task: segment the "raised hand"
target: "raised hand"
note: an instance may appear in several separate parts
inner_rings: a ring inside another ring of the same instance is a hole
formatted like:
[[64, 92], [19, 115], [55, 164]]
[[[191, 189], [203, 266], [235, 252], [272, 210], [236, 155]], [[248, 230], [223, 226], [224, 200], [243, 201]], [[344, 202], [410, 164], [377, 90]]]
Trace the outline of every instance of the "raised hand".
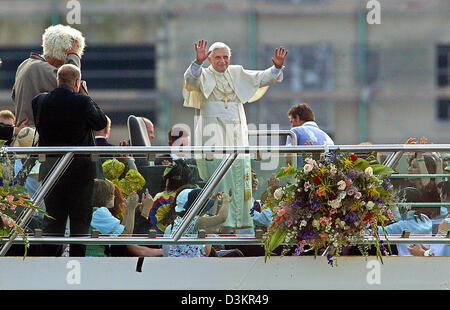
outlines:
[[205, 40], [201, 40], [197, 43], [199, 44], [195, 44], [196, 55], [196, 59], [195, 62], [199, 65], [201, 65], [202, 64], [204, 60], [206, 60], [211, 53], [207, 51], [207, 41]]
[[405, 143], [406, 144], [417, 144], [417, 142], [416, 138], [414, 138], [410, 137]]
[[130, 208], [134, 209], [138, 206], [139, 198], [138, 194], [136, 192], [132, 192], [126, 199], [126, 204], [127, 208]]
[[73, 39], [71, 49], [67, 52], [69, 53], [73, 53], [77, 54], [79, 56], [78, 54], [79, 50], [79, 46], [78, 41], [74, 40]]
[[145, 217], [146, 218], [148, 218], [152, 205], [153, 207], [154, 200], [150, 193], [149, 192], [147, 188], [145, 192], [146, 193], [142, 193], [142, 197], [141, 201], [142, 205], [141, 211], [141, 215]]
[[126, 140], [123, 140], [119, 142], [119, 146], [127, 147], [130, 146]]
[[216, 200], [220, 200], [223, 194], [223, 192], [219, 192], [215, 193], [212, 197], [212, 199]]
[[272, 56], [272, 61], [276, 68], [280, 69], [283, 67], [285, 59], [288, 53], [288, 49], [287, 51], [284, 47], [280, 46], [279, 48], [275, 49], [275, 54], [273, 58]]
[[222, 194], [221, 199], [220, 199], [222, 203], [227, 203], [231, 202], [232, 190], [231, 188], [228, 193], [229, 194], [224, 193]]
[[[126, 147], [130, 146], [129, 145], [127, 141], [125, 140], [123, 140], [119, 142], [119, 146]], [[121, 158], [130, 157], [130, 155], [128, 154], [119, 154], [118, 157], [123, 157]]]
[[22, 129], [28, 125], [29, 119], [30, 118], [27, 118], [25, 119], [19, 124], [14, 131], [14, 135], [17, 136], [17, 135]]
[[80, 93], [84, 95], [88, 95], [87, 85], [86, 81], [82, 80], [81, 79], [79, 93]]

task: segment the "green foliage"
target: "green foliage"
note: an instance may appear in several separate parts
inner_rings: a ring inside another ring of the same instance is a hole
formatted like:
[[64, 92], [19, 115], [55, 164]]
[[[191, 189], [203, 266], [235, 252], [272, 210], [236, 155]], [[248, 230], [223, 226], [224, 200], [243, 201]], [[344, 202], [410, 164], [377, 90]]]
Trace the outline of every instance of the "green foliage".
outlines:
[[279, 178], [283, 178], [292, 176], [296, 174], [296, 170], [294, 166], [288, 165], [288, 167], [282, 167], [280, 171], [277, 173], [276, 177]]
[[270, 236], [265, 242], [265, 261], [267, 261], [267, 259], [277, 247], [281, 245], [285, 239], [286, 236], [288, 232], [287, 230], [274, 230], [276, 231], [272, 234]]

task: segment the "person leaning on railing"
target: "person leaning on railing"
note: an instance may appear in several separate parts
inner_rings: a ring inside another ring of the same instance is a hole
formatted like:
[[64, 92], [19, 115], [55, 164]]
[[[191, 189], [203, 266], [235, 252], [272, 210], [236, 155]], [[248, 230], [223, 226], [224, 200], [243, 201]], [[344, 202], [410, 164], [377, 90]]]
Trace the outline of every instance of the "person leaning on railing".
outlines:
[[[399, 211], [397, 207], [393, 207], [393, 214], [397, 222], [386, 226], [385, 229], [388, 236], [399, 236], [406, 230], [415, 235], [419, 235], [432, 236], [432, 220], [425, 214], [414, 211]], [[409, 187], [402, 190], [398, 195], [402, 198], [404, 202], [420, 202], [421, 193], [418, 189]], [[408, 248], [409, 244], [397, 244], [396, 246], [398, 250], [398, 256], [410, 256], [411, 254]], [[381, 236], [385, 235], [382, 227], [378, 225], [378, 234]], [[421, 210], [427, 210], [423, 208]]]
[[[431, 244], [429, 247], [422, 244], [412, 244], [407, 248], [413, 256], [450, 256], [450, 244]], [[450, 230], [450, 218], [445, 218], [439, 226], [438, 231], [436, 237], [441, 238], [445, 238]]]

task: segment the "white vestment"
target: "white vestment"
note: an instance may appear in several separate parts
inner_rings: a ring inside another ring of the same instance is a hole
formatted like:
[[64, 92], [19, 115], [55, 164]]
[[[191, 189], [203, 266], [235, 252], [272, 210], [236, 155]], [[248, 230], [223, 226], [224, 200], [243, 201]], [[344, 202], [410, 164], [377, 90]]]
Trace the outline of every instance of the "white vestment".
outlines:
[[[248, 146], [248, 128], [243, 105], [247, 102], [253, 102], [262, 97], [270, 85], [281, 82], [283, 78], [282, 71], [273, 67], [263, 70], [246, 70], [240, 65], [230, 65], [224, 73], [217, 72], [211, 65], [207, 68], [200, 68], [194, 62], [186, 71], [184, 75], [185, 84], [183, 88], [184, 106], [194, 108], [199, 111], [199, 116], [195, 119], [194, 146]], [[223, 179], [219, 186], [221, 191], [227, 192], [232, 188], [232, 199], [227, 220], [222, 226], [236, 229], [252, 227], [253, 223], [250, 215], [251, 203], [251, 167], [249, 155], [240, 155]], [[216, 157], [213, 161], [197, 160], [200, 176], [204, 180], [209, 179], [222, 160]]]

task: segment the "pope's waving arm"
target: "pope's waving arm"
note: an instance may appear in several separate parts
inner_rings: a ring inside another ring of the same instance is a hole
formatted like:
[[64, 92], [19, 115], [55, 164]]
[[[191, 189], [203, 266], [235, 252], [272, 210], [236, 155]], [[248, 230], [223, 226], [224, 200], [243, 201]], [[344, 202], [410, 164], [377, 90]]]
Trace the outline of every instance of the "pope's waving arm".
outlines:
[[275, 49], [274, 57], [272, 57], [272, 61], [274, 65], [267, 69], [263, 71], [261, 80], [260, 87], [268, 86], [281, 81], [281, 77], [280, 76], [284, 67], [284, 63], [288, 52], [284, 47], [280, 46], [280, 47]]
[[185, 78], [186, 83], [195, 88], [198, 88], [199, 78], [201, 74], [201, 70], [203, 62], [208, 58], [212, 51], [207, 51], [207, 40], [201, 40], [195, 45], [196, 57], [195, 61], [191, 63], [191, 64], [186, 71], [184, 75], [184, 80]]

